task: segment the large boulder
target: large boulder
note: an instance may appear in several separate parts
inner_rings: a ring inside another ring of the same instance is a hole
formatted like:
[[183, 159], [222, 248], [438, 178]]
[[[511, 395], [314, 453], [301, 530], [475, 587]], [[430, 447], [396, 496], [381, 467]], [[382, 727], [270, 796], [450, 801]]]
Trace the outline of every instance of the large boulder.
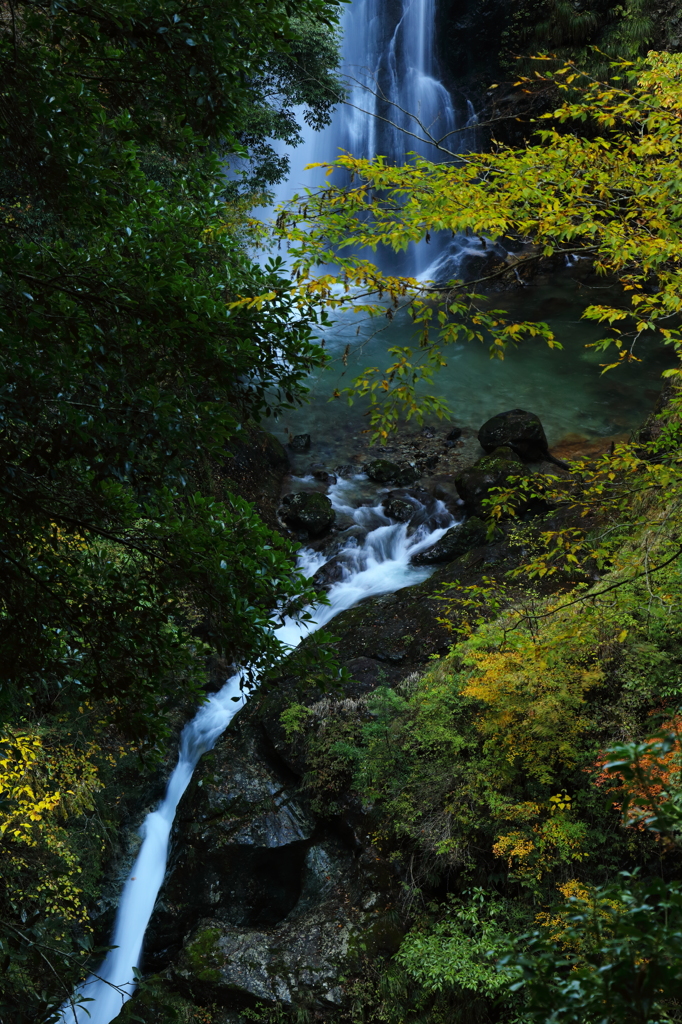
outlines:
[[504, 486], [510, 476], [526, 475], [528, 471], [514, 452], [508, 447], [498, 447], [490, 454], [480, 459], [471, 467], [462, 471], [455, 479], [455, 485], [470, 514], [474, 516], [481, 516], [487, 514], [483, 504], [489, 496], [492, 488]]
[[361, 941], [372, 954], [393, 954], [400, 940], [389, 908], [395, 897], [394, 877], [373, 848], [325, 826], [310, 810], [304, 788], [273, 752], [259, 725], [251, 726], [238, 717], [211, 752], [203, 758], [180, 803], [174, 829], [168, 870], [147, 938], [145, 962], [148, 969], [161, 971], [183, 995], [236, 1011], [254, 999], [291, 1006], [333, 1007], [344, 999], [340, 979], [345, 962], [358, 955]]
[[453, 526], [430, 548], [413, 557], [412, 564], [418, 566], [449, 562], [470, 550], [486, 543], [487, 537], [486, 526], [480, 518], [474, 516], [462, 524]]
[[[308, 847], [302, 866], [302, 882], [299, 902], [287, 917], [269, 928], [250, 928], [236, 927], [218, 919], [204, 918], [186, 943], [175, 969], [176, 974], [187, 981], [193, 989], [218, 998], [221, 1003], [238, 995], [255, 997], [268, 1003], [328, 1006], [343, 1002], [343, 991], [339, 984], [340, 967], [348, 957], [352, 940], [357, 947], [361, 933], [371, 926], [371, 915], [351, 911], [351, 896], [363, 898], [352, 883], [352, 858], [339, 844], [325, 842]], [[362, 902], [368, 902], [368, 893]]]
[[257, 736], [244, 737], [229, 731], [214, 750], [204, 758], [179, 806], [174, 829], [167, 876], [146, 938], [146, 962], [154, 968], [167, 961], [178, 949], [187, 930], [203, 916], [237, 927], [267, 927], [283, 919], [299, 902], [305, 861], [316, 823], [285, 776], [266, 761]]
[[539, 461], [547, 457], [548, 443], [542, 424], [536, 415], [519, 409], [513, 409], [494, 416], [481, 426], [478, 436], [481, 446], [487, 453], [491, 453], [500, 446], [508, 446], [521, 458], [528, 461]]
[[307, 531], [310, 536], [320, 536], [329, 530], [336, 519], [331, 500], [325, 495], [318, 492], [298, 492], [287, 495], [283, 498], [280, 514], [286, 524], [294, 529]]

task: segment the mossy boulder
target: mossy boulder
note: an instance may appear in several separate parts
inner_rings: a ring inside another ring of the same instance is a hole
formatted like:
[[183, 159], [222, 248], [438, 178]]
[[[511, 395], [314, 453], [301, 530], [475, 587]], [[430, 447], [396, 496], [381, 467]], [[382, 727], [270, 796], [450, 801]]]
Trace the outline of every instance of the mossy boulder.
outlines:
[[368, 477], [374, 482], [380, 484], [392, 483], [398, 486], [406, 486], [416, 481], [420, 475], [416, 467], [404, 464], [398, 464], [385, 459], [377, 459], [365, 465], [364, 469]]
[[399, 522], [408, 522], [421, 506], [416, 500], [408, 495], [392, 492], [388, 494], [381, 505], [386, 515]]
[[527, 470], [518, 456], [509, 447], [498, 447], [490, 454], [478, 460], [474, 465], [460, 473], [455, 479], [455, 486], [469, 513], [478, 517], [485, 515], [484, 502], [488, 499], [493, 488], [505, 485], [509, 477], [514, 476], [527, 475]]
[[310, 536], [315, 537], [321, 536], [330, 529], [335, 520], [335, 515], [331, 501], [326, 495], [318, 492], [298, 492], [284, 496], [280, 512], [281, 517], [287, 525], [296, 530], [305, 530]]
[[481, 426], [478, 435], [479, 442], [486, 453], [491, 453], [501, 446], [508, 445], [522, 460], [539, 461], [547, 456], [548, 442], [540, 420], [535, 414], [518, 409], [513, 409], [494, 416]]

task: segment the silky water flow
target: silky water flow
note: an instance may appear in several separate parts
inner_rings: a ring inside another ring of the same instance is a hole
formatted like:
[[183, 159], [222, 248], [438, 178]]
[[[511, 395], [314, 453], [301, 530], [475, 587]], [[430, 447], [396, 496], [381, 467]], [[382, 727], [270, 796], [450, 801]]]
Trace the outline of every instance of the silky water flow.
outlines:
[[[278, 189], [277, 202], [284, 200], [306, 184], [314, 185], [313, 176], [303, 170], [307, 163], [334, 159], [342, 149], [370, 159], [380, 153], [401, 164], [411, 150], [435, 160], [440, 156], [431, 144], [404, 134], [424, 127], [454, 152], [471, 147], [476, 115], [469, 104], [465, 119], [457, 115], [450, 95], [439, 76], [435, 44], [435, 0], [403, 0], [399, 5], [388, 5], [382, 0], [354, 0], [343, 12], [343, 71], [348, 83], [348, 103], [338, 106], [331, 125], [321, 133], [305, 128], [303, 144], [291, 154], [290, 180]], [[122, 893], [111, 942], [113, 947], [97, 971], [80, 986], [72, 1003], [63, 1006], [61, 1024], [110, 1024], [135, 989], [134, 971], [141, 961], [144, 936], [165, 874], [170, 834], [177, 807], [201, 755], [211, 749], [245, 701], [238, 673], [204, 704], [182, 732], [177, 763], [160, 806], [146, 818], [141, 830], [142, 844]], [[368, 531], [361, 544], [353, 537], [334, 555], [342, 566], [343, 578], [328, 590], [329, 604], [313, 608], [314, 624], [287, 621], [274, 632], [293, 650], [306, 635], [365, 598], [394, 591], [423, 581], [431, 570], [411, 568], [410, 557], [434, 544], [455, 521], [443, 504], [434, 500], [421, 508], [422, 524], [408, 535], [408, 526], [390, 520], [379, 505], [351, 505], [360, 478], [341, 480], [328, 491], [336, 512], [344, 514]], [[453, 269], [469, 242], [458, 238], [408, 252], [403, 271], [427, 276]], [[326, 558], [306, 548], [300, 554], [300, 567], [306, 576], [312, 576]]]
[[[80, 986], [71, 1003], [62, 1009], [62, 1024], [109, 1024], [120, 1013], [123, 1004], [133, 993], [135, 986], [134, 972], [141, 962], [144, 937], [166, 870], [169, 840], [176, 809], [201, 755], [212, 748], [245, 701], [238, 673], [204, 703], [182, 732], [177, 764], [169, 780], [165, 798], [157, 809], [146, 817], [141, 829], [142, 844], [122, 892], [111, 943], [113, 947], [97, 971]], [[308, 635], [365, 598], [392, 592], [425, 580], [432, 570], [410, 566], [410, 558], [436, 543], [456, 521], [441, 501], [425, 498], [425, 503], [415, 502], [415, 514], [408, 524], [395, 522], [384, 511], [378, 494], [367, 504], [356, 504], [367, 494], [367, 479], [361, 474], [348, 479], [341, 478], [327, 490], [335, 512], [366, 532], [363, 537], [338, 535], [339, 545], [334, 557], [341, 565], [343, 576], [328, 592], [329, 604], [311, 608], [314, 622], [305, 624], [289, 619], [274, 632], [292, 650]], [[299, 554], [299, 567], [309, 578], [328, 560], [324, 554], [305, 548]], [[302, 489], [315, 485], [313, 478], [301, 478], [294, 481]]]

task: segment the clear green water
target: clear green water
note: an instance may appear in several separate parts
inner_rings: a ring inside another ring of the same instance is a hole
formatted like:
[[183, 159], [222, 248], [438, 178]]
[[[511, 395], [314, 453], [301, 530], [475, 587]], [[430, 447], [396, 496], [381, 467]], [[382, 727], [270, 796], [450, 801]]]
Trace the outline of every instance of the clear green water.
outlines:
[[[504, 361], [490, 359], [486, 344], [461, 342], [446, 351], [448, 365], [437, 375], [433, 390], [447, 399], [454, 424], [476, 430], [490, 416], [515, 406], [538, 414], [543, 424], [551, 447], [571, 433], [591, 440], [626, 433], [640, 425], [649, 413], [662, 386], [661, 371], [674, 364], [670, 351], [654, 340], [640, 344], [636, 352], [642, 360], [602, 374], [599, 364], [612, 359], [584, 347], [604, 335], [601, 327], [580, 319], [581, 310], [589, 303], [606, 301], [615, 295], [613, 289], [591, 279], [589, 288], [568, 271], [537, 281], [529, 287], [490, 296], [494, 308], [505, 308], [518, 318], [549, 321], [564, 349], [551, 351], [542, 340], [532, 339], [507, 355]], [[414, 330], [406, 318], [387, 321], [371, 321], [346, 313], [325, 336], [332, 363], [310, 379], [310, 402], [306, 407], [279, 420], [276, 431], [284, 441], [289, 433], [310, 433], [315, 447], [319, 444], [327, 454], [342, 459], [355, 437], [367, 427], [366, 404], [358, 402], [349, 408], [344, 400], [328, 401], [335, 388], [342, 388], [366, 366], [388, 366], [387, 348], [414, 344]], [[351, 346], [347, 367], [342, 364], [341, 356], [348, 342]]]

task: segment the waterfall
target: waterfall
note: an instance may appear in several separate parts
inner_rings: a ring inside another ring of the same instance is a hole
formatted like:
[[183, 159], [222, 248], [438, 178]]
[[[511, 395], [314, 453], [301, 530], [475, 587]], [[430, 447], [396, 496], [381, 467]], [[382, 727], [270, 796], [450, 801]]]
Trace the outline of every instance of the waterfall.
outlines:
[[[120, 1013], [123, 1003], [135, 992], [134, 972], [141, 962], [144, 936], [165, 874], [170, 834], [176, 810], [201, 755], [211, 749], [245, 701], [238, 674], [233, 677], [199, 709], [182, 731], [177, 764], [168, 783], [166, 795], [159, 807], [147, 816], [141, 828], [142, 844], [123, 888], [112, 938], [112, 948], [97, 971], [81, 985], [75, 998], [84, 1000], [82, 1006], [65, 1005], [61, 1012], [60, 1024], [109, 1024]], [[363, 599], [390, 592], [423, 581], [431, 571], [410, 566], [411, 557], [434, 544], [455, 521], [442, 502], [431, 498], [425, 505], [416, 501], [411, 533], [406, 523], [396, 523], [386, 514], [379, 500], [375, 505], [359, 504], [358, 488], [363, 486], [366, 477], [360, 475], [350, 479], [341, 478], [327, 491], [337, 513], [351, 517], [354, 525], [367, 532], [360, 543], [355, 533], [345, 541], [340, 533], [341, 545], [334, 558], [343, 566], [343, 578], [329, 589], [329, 604], [310, 609], [315, 621], [309, 624], [289, 619], [274, 632], [293, 650], [305, 637]], [[309, 577], [326, 561], [324, 554], [304, 548], [299, 557], [300, 568]], [[301, 478], [296, 482], [302, 487], [314, 485], [313, 478]]]
[[[476, 112], [469, 100], [458, 111], [439, 73], [436, 49], [436, 0], [401, 0], [390, 4], [383, 0], [354, 0], [344, 8], [342, 19], [342, 76], [347, 88], [347, 100], [336, 108], [331, 124], [320, 133], [306, 127], [301, 145], [287, 152], [290, 163], [289, 178], [276, 189], [275, 205], [290, 199], [295, 194], [324, 182], [321, 171], [305, 171], [306, 164], [333, 161], [344, 150], [357, 157], [370, 159], [382, 154], [392, 164], [403, 165], [411, 152], [438, 163], [476, 146]], [[431, 242], [411, 243], [406, 254], [380, 253], [376, 257], [384, 269], [417, 277], [447, 279], [457, 275], [463, 255], [481, 257], [480, 246], [462, 237], [452, 238], [446, 233], [432, 236]], [[447, 153], [435, 147], [430, 139], [440, 140]]]

